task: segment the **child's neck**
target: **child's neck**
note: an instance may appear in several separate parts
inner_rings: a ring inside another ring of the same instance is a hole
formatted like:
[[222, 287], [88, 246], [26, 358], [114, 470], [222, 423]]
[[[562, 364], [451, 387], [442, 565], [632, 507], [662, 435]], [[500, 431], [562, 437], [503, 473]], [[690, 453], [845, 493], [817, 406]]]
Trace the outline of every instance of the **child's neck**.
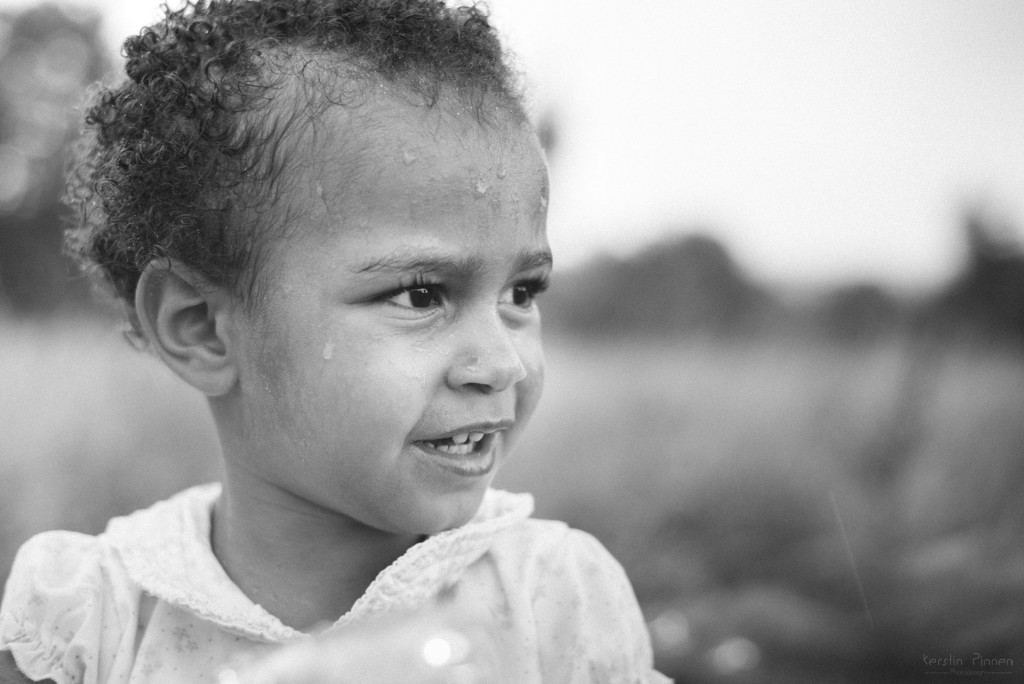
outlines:
[[415, 536], [386, 533], [319, 507], [244, 473], [228, 472], [225, 479], [224, 492], [215, 506], [211, 537], [214, 552], [228, 575], [250, 599], [293, 628], [305, 631], [325, 623], [332, 623], [348, 611], [377, 575], [418, 540]]

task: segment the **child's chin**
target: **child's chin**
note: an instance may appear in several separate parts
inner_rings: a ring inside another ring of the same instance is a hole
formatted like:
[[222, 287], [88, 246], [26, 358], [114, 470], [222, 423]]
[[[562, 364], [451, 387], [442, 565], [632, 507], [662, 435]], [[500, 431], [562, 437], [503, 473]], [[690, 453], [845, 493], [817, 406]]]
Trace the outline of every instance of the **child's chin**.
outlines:
[[444, 502], [444, 505], [440, 505], [431, 514], [421, 521], [423, 529], [419, 530], [420, 534], [432, 535], [463, 526], [471, 520], [477, 512], [481, 504], [485, 490], [483, 488], [479, 493], [471, 492], [460, 492], [458, 496], [451, 497], [452, 500]]

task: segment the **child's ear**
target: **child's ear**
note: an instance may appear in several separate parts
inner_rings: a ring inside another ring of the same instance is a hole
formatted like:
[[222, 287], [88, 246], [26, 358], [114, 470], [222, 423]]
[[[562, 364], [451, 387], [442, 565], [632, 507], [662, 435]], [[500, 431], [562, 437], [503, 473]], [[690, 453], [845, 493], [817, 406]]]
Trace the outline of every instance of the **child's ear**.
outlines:
[[227, 288], [215, 285], [196, 271], [173, 259], [151, 260], [140, 276], [135, 295], [135, 310], [143, 333], [158, 356], [177, 374], [209, 397], [220, 396], [229, 392], [238, 380], [231, 334], [231, 322], [234, 299]]

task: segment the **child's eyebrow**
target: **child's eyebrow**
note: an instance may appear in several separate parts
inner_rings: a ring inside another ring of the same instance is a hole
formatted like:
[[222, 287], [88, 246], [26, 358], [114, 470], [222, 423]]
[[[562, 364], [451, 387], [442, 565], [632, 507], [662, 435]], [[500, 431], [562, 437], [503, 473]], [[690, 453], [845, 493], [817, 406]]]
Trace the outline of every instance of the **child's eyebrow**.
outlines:
[[[351, 270], [355, 273], [396, 272], [447, 272], [478, 273], [485, 267], [480, 259], [472, 256], [458, 257], [436, 255], [410, 254], [399, 253], [377, 258], [358, 265]], [[533, 251], [519, 251], [512, 260], [512, 272], [519, 272], [553, 265], [552, 254], [548, 249]]]
[[518, 272], [530, 270], [543, 267], [551, 267], [553, 264], [553, 259], [551, 251], [547, 249], [533, 251], [519, 251], [513, 261], [513, 271]]

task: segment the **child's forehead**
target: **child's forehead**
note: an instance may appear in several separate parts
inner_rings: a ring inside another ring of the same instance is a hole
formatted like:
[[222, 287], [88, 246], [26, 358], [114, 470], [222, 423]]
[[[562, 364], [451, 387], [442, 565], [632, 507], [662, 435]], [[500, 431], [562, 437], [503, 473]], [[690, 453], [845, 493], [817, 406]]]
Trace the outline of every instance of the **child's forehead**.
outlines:
[[344, 164], [359, 160], [386, 160], [396, 157], [407, 166], [434, 160], [437, 155], [474, 149], [496, 159], [518, 154], [531, 153], [536, 139], [524, 117], [501, 104], [486, 99], [481, 107], [470, 107], [452, 95], [431, 105], [410, 102], [392, 88], [380, 87], [356, 107], [331, 107], [310, 123], [319, 130], [318, 143], [314, 150], [325, 155], [325, 160]]
[[[537, 139], [525, 117], [497, 102], [484, 101], [483, 115], [455, 98], [428, 106], [413, 101], [392, 87], [376, 87], [356, 106], [331, 106], [311, 115], [301, 139], [290, 154], [289, 188], [283, 209], [279, 204], [275, 213], [290, 224], [277, 236], [297, 247], [290, 238], [304, 234], [326, 238], [338, 231], [362, 233], [369, 240], [380, 236], [380, 225], [426, 225], [436, 221], [476, 226], [483, 232], [522, 230], [531, 235], [543, 235], [547, 202], [547, 167]], [[300, 241], [303, 249], [321, 249], [320, 239]]]
[[471, 108], [453, 96], [430, 106], [410, 101], [392, 87], [381, 87], [355, 107], [332, 106], [312, 117], [309, 123], [310, 131], [299, 151], [302, 158], [296, 166], [307, 187], [337, 200], [358, 201], [355, 191], [380, 190], [379, 185], [400, 182], [416, 182], [443, 190], [469, 190], [466, 196], [477, 200], [475, 193], [486, 193], [513, 172], [520, 182], [519, 191], [547, 197], [547, 168], [535, 134], [523, 116], [498, 102], [484, 101], [483, 108]]

